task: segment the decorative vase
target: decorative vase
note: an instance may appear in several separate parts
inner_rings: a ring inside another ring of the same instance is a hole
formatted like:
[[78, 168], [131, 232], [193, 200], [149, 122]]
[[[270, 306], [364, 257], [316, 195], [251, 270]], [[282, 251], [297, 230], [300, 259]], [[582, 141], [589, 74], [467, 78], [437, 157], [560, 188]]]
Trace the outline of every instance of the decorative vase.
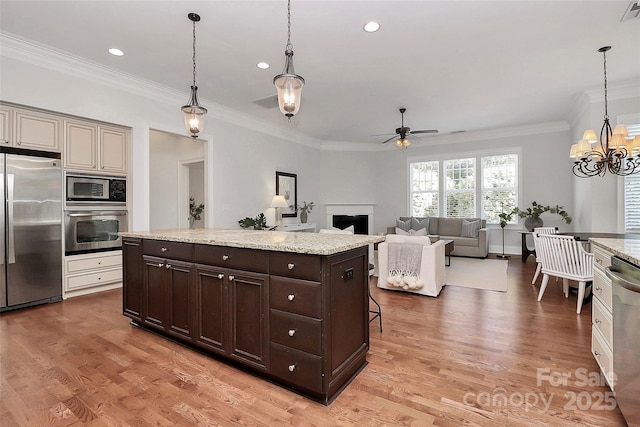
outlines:
[[543, 226], [543, 221], [540, 217], [536, 218], [531, 217], [527, 217], [526, 219], [525, 217], [524, 225], [527, 230], [532, 232], [534, 228], [541, 227]]
[[300, 213], [300, 217], [301, 223], [306, 223], [308, 218], [308, 213], [305, 211], [301, 211]]

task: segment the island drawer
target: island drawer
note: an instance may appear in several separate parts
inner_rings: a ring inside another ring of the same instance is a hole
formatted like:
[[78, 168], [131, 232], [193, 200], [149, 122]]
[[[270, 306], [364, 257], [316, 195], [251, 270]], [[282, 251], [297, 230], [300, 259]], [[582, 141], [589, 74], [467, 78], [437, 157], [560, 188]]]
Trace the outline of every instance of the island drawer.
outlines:
[[613, 334], [612, 319], [611, 315], [609, 312], [597, 298], [593, 302], [593, 310], [592, 314], [593, 320], [593, 327], [601, 332], [601, 333], [609, 347], [612, 347]]
[[322, 392], [322, 357], [310, 354], [284, 346], [275, 343], [271, 343], [271, 374], [284, 381], [293, 385], [315, 392]]
[[285, 312], [271, 308], [270, 313], [270, 329], [271, 341], [306, 352], [321, 355], [322, 320]]
[[275, 275], [289, 277], [293, 277], [306, 280], [321, 281], [321, 260], [320, 256], [314, 255], [301, 254], [284, 252], [272, 252], [270, 258], [270, 274]]
[[270, 276], [269, 297], [270, 303], [270, 307], [284, 311], [317, 318], [321, 318], [322, 309], [321, 292], [322, 289], [319, 283], [286, 278], [284, 277]]
[[611, 265], [611, 254], [602, 248], [596, 245], [592, 245], [594, 257], [594, 266], [599, 268], [603, 270]]
[[193, 254], [193, 244], [189, 243], [163, 241], [158, 240], [146, 239], [143, 242], [143, 254], [165, 258], [187, 261], [191, 261]]
[[605, 275], [605, 273], [596, 268], [594, 272], [593, 288], [592, 289], [595, 296], [599, 298], [606, 307], [607, 307], [610, 312], [612, 308], [612, 286], [611, 282]]
[[228, 268], [261, 273], [268, 273], [269, 257], [269, 253], [265, 251], [252, 249], [237, 248], [196, 244], [194, 252], [194, 262], [202, 264], [219, 266]]

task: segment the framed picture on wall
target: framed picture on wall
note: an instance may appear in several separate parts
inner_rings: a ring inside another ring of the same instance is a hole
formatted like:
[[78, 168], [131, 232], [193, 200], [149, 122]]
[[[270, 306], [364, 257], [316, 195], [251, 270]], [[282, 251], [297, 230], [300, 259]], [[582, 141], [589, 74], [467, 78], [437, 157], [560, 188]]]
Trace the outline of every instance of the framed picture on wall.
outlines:
[[297, 175], [294, 174], [276, 171], [276, 194], [284, 196], [285, 200], [287, 201], [288, 207], [286, 208], [282, 208], [282, 217], [297, 217]]

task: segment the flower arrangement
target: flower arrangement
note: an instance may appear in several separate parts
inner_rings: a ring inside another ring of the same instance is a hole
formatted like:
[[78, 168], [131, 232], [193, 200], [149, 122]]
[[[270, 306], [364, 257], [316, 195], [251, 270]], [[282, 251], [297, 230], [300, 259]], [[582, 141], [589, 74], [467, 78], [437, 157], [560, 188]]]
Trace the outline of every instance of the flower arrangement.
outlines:
[[557, 205], [554, 207], [548, 205], [546, 206], [533, 201], [530, 207], [523, 209], [516, 207], [510, 212], [504, 212], [499, 214], [500, 221], [500, 225], [503, 229], [511, 219], [512, 220], [514, 215], [518, 215], [518, 217], [522, 218], [538, 220], [541, 214], [547, 212], [560, 215], [563, 221], [570, 225], [572, 219], [564, 209], [564, 207]]
[[302, 201], [303, 205], [301, 206], [299, 206], [298, 204], [297, 209], [299, 212], [308, 214], [313, 208], [315, 206], [314, 202], [307, 203], [306, 201]]
[[202, 203], [198, 205], [197, 206], [194, 197], [190, 197], [189, 200], [189, 221], [190, 227], [193, 227], [194, 222], [201, 219], [201, 215], [204, 210], [204, 204]]

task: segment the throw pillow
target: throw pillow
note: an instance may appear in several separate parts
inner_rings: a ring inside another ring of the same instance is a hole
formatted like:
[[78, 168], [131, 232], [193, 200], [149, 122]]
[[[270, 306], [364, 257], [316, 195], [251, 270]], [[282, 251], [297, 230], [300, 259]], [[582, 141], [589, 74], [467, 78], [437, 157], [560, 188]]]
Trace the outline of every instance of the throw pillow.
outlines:
[[427, 236], [426, 229], [414, 230], [405, 231], [398, 227], [397, 226], [395, 230], [397, 235], [414, 236]]
[[426, 229], [428, 233], [429, 227], [429, 218], [425, 218], [421, 220], [412, 217], [411, 220], [411, 224], [410, 229], [415, 230]]
[[463, 219], [461, 233], [461, 237], [476, 238], [479, 236], [480, 220], [470, 221]]
[[410, 230], [411, 226], [411, 219], [409, 219], [405, 221], [398, 219], [396, 219], [396, 227], [408, 232]]

